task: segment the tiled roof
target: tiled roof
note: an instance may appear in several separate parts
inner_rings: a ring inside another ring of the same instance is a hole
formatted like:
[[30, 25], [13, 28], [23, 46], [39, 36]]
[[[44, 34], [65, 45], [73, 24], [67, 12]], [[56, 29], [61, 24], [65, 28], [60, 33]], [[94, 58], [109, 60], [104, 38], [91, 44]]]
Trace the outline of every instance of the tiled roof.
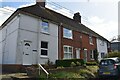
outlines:
[[[70, 29], [82, 32], [82, 33], [91, 34], [96, 37], [107, 40], [108, 39], [106, 39], [95, 32], [84, 25], [75, 21], [74, 20], [63, 15], [47, 8], [43, 7], [39, 6], [41, 5], [35, 4], [37, 5], [34, 5], [22, 8], [17, 9], [17, 10], [14, 14], [13, 12], [13, 16], [15, 13], [24, 12], [24, 13], [33, 15], [41, 18], [50, 20], [57, 23], [58, 25], [62, 23], [63, 26]], [[12, 16], [8, 18], [8, 19], [4, 24], [3, 22], [2, 28], [4, 25], [5, 23], [6, 25], [6, 22], [10, 21], [9, 20]]]

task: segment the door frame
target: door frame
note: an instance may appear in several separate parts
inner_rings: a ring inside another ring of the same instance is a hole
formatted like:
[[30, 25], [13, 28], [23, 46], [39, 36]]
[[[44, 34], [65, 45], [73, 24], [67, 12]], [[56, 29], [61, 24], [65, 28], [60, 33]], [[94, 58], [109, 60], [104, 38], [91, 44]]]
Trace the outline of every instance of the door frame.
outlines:
[[[22, 56], [22, 65], [32, 65], [32, 41], [28, 40], [24, 40], [23, 43]], [[25, 55], [24, 54], [25, 50], [24, 52], [25, 44], [25, 43], [29, 43], [30, 45], [30, 51], [31, 51], [29, 55], [30, 55], [30, 57], [31, 61], [30, 59], [31, 63], [29, 64], [30, 63], [26, 64], [24, 62], [24, 57]]]
[[[76, 48], [76, 59], [79, 59], [81, 58], [80, 54], [81, 54], [80, 50], [82, 50], [80, 48]], [[79, 50], [79, 55], [78, 55], [77, 51]], [[79, 58], [77, 57], [79, 56]]]
[[89, 50], [85, 49], [84, 48], [83, 57], [84, 61], [87, 62], [87, 56], [88, 52], [87, 51]]

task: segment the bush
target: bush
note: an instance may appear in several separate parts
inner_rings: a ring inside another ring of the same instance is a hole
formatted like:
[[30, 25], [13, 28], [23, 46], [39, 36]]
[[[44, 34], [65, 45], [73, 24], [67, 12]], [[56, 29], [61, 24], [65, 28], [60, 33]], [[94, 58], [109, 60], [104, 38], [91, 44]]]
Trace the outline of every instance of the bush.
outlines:
[[97, 65], [97, 62], [86, 62], [86, 65]]
[[120, 52], [112, 52], [108, 53], [105, 57], [105, 58], [108, 57], [108, 58], [113, 57], [119, 57], [120, 59]]
[[66, 59], [64, 60], [56, 60], [56, 67], [62, 66], [65, 67], [70, 67], [71, 66], [71, 62], [75, 62], [73, 63], [79, 62], [82, 66], [84, 64], [84, 60], [82, 59]]
[[72, 67], [75, 67], [77, 65], [73, 62], [72, 61], [70, 66]]
[[76, 64], [76, 66], [81, 66], [81, 63], [77, 61]]

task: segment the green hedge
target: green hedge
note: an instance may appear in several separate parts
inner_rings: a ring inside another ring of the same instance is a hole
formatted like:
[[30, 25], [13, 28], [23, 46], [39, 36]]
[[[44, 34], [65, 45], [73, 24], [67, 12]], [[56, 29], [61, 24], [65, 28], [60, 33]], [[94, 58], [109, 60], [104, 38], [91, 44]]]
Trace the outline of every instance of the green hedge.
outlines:
[[97, 65], [99, 63], [95, 62], [86, 62], [86, 65]]
[[77, 62], [81, 63], [82, 66], [84, 64], [84, 60], [82, 59], [66, 59], [64, 60], [56, 60], [56, 67], [60, 67], [61, 66], [66, 67], [70, 67], [72, 62], [74, 62], [76, 65], [76, 61]]

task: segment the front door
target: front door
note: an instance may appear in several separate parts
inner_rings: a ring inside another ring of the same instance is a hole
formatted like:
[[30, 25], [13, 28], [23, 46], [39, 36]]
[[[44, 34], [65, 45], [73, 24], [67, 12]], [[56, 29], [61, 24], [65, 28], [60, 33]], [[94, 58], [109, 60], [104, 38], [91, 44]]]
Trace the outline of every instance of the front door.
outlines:
[[32, 65], [32, 53], [31, 46], [31, 42], [26, 41], [25, 43], [24, 41], [23, 50], [23, 65]]
[[80, 59], [80, 49], [76, 49], [76, 58], [79, 59]]
[[87, 62], [87, 49], [84, 49], [84, 61]]

